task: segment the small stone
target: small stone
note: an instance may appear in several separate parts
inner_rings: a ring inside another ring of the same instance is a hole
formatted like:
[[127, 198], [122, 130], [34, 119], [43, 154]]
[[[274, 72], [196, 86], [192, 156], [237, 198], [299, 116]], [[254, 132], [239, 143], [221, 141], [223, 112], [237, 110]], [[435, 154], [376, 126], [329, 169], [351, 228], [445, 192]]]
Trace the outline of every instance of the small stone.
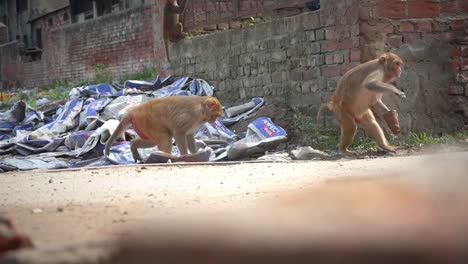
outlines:
[[39, 208], [36, 208], [31, 211], [35, 214], [38, 214], [43, 213], [43, 210]]
[[62, 212], [65, 210], [61, 207], [58, 207], [57, 210], [57, 212]]
[[50, 185], [53, 181], [52, 180], [52, 179], [49, 179], [48, 183], [49, 182]]

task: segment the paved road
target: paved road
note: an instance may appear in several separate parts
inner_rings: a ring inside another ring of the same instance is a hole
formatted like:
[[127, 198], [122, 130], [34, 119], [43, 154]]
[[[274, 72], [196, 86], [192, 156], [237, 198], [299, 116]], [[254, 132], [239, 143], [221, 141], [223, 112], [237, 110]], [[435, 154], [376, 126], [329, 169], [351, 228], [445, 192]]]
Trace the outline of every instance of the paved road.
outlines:
[[204, 165], [134, 166], [118, 166], [94, 169], [47, 171], [11, 172], [0, 174], [0, 212], [5, 212], [12, 216], [21, 231], [29, 234], [38, 247], [46, 247], [119, 236], [123, 234], [147, 220], [159, 217], [204, 210], [210, 211], [243, 208], [267, 199], [274, 198], [284, 192], [298, 191], [329, 179], [340, 177], [387, 176], [391, 177], [418, 174], [422, 176], [434, 172], [434, 166], [442, 173], [465, 173], [468, 169], [468, 152], [455, 152], [433, 155], [397, 157], [384, 157], [373, 159], [295, 162], [291, 163], [251, 163]]

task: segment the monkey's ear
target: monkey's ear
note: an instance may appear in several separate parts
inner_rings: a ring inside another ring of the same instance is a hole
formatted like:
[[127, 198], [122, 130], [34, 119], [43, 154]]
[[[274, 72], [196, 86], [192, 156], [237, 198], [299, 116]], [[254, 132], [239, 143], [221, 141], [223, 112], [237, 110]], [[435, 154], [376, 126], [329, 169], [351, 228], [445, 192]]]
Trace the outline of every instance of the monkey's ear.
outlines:
[[208, 98], [206, 101], [206, 105], [210, 108], [216, 107], [215, 106], [219, 103], [217, 103], [216, 99], [212, 98]]
[[382, 64], [386, 63], [386, 62], [388, 58], [387, 54], [384, 54], [380, 56], [379, 59], [379, 63], [383, 63]]

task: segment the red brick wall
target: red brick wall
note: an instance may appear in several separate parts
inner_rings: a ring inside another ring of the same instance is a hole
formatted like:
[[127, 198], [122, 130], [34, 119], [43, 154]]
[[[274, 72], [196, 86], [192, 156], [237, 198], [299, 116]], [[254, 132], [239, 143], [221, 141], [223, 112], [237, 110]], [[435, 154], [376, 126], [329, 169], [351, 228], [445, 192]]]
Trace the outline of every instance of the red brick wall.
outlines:
[[406, 101], [397, 100], [391, 97], [387, 99], [393, 107], [399, 109], [402, 117], [407, 126], [421, 129], [441, 131], [446, 130], [459, 130], [468, 128], [468, 53], [468, 0], [442, 0], [438, 1], [420, 0], [360, 0], [360, 28], [361, 34], [360, 47], [363, 61], [369, 60], [386, 51], [393, 51], [403, 57], [406, 62], [401, 80], [396, 83], [410, 95]]
[[[30, 86], [47, 84], [55, 80], [70, 80], [91, 79], [95, 78], [95, 65], [99, 63], [104, 64], [111, 74], [116, 78], [128, 74], [136, 72], [147, 66], [151, 67], [155, 65], [155, 52], [153, 25], [153, 14], [156, 8], [152, 3], [135, 9], [127, 10], [123, 12], [102, 17], [79, 24], [61, 25], [68, 22], [63, 20], [63, 16], [66, 10], [55, 13], [50, 17], [38, 20], [33, 24], [33, 28], [42, 27], [43, 49], [42, 62], [25, 64], [23, 72], [23, 85]], [[52, 27], [49, 27], [49, 18], [53, 19]]]

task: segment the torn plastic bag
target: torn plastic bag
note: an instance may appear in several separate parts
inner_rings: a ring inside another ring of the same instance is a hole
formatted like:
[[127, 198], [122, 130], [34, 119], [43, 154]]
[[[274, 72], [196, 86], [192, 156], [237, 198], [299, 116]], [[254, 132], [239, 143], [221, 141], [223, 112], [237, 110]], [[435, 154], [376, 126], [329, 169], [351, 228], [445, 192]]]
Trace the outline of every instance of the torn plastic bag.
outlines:
[[42, 112], [36, 111], [31, 108], [28, 107], [26, 116], [22, 122], [18, 125], [14, 127], [13, 131], [13, 135], [17, 136], [16, 135], [20, 132], [18, 131], [32, 131], [36, 129], [40, 126], [44, 124], [44, 116]]
[[127, 88], [132, 88], [137, 89], [141, 91], [151, 91], [156, 90], [156, 89], [155, 85], [151, 82], [136, 80], [128, 80], [124, 82], [124, 88], [129, 89]]
[[101, 112], [105, 107], [108, 104], [113, 100], [109, 98], [103, 98], [99, 99], [89, 98], [84, 103], [83, 111], [80, 113], [79, 122], [79, 129], [83, 129], [90, 125], [93, 121], [99, 118], [99, 112]]
[[213, 151], [209, 148], [204, 148], [206, 149], [199, 150], [197, 153], [184, 155], [183, 156], [170, 154], [161, 151], [157, 151], [152, 153], [146, 158], [141, 162], [146, 164], [153, 163], [159, 163], [178, 162], [207, 162], [214, 159], [214, 155]]
[[131, 95], [121, 96], [113, 100], [105, 106], [104, 110], [100, 113], [99, 118], [103, 120], [116, 119], [120, 119], [121, 116], [126, 113], [126, 111], [129, 107], [138, 105], [147, 101], [151, 99], [152, 97], [146, 94], [140, 94], [136, 95]]
[[96, 131], [93, 130], [91, 131], [79, 131], [71, 134], [65, 137], [64, 144], [64, 145], [68, 147], [69, 149], [74, 150], [81, 148], [85, 143], [88, 138]]
[[263, 106], [264, 102], [265, 102], [263, 98], [258, 97], [254, 97], [250, 102], [240, 105], [228, 108], [224, 110], [224, 115], [226, 116], [223, 116], [221, 121], [226, 125], [230, 125], [240, 121], [241, 120], [249, 118], [253, 115], [251, 114], [256, 111]]
[[158, 75], [154, 81], [150, 82], [138, 80], [126, 80], [124, 83], [124, 88], [132, 88], [137, 89], [141, 91], [153, 91], [165, 86], [169, 85], [171, 82], [171, 76], [161, 77]]
[[214, 87], [208, 84], [205, 80], [201, 79], [195, 79], [191, 81], [189, 86], [188, 88], [190, 92], [190, 94], [194, 95], [205, 96], [213, 96], [214, 92]]
[[69, 164], [69, 168], [73, 168], [90, 167], [95, 167], [104, 166], [113, 165], [106, 157], [102, 156], [93, 158], [89, 159], [83, 160], [78, 160], [70, 161]]
[[279, 126], [275, 125], [270, 118], [260, 117], [255, 120], [249, 124], [245, 138], [238, 141], [229, 146], [227, 150], [227, 160], [234, 160], [247, 157], [253, 154], [265, 152], [267, 150], [276, 147], [280, 143], [287, 139], [287, 135], [285, 130]]
[[77, 153], [78, 157], [92, 152], [91, 154], [87, 155], [89, 157], [90, 155], [94, 156], [95, 155], [100, 155], [102, 156], [105, 144], [107, 140], [119, 124], [118, 120], [111, 119], [107, 121], [100, 127], [89, 136], [81, 148]]
[[213, 123], [206, 123], [201, 126], [197, 131], [195, 134], [195, 138], [208, 142], [209, 141], [220, 141], [218, 140], [224, 141], [227, 143], [231, 143], [237, 140], [238, 136], [232, 131], [228, 128], [218, 119]]
[[76, 87], [71, 90], [69, 94], [69, 98], [72, 99], [88, 98], [90, 97], [95, 98], [108, 97], [113, 95], [117, 92], [113, 86], [111, 84], [107, 83], [100, 83], [102, 84], [88, 85], [89, 86]]
[[130, 142], [124, 141], [119, 141], [121, 142], [114, 143], [110, 150], [109, 156], [107, 158], [114, 164], [131, 164], [135, 163], [135, 162], [130, 149]]
[[79, 121], [77, 117], [80, 113], [82, 109], [83, 100], [73, 99], [66, 103], [64, 107], [56, 119], [52, 122], [41, 127], [34, 131], [29, 135], [30, 139], [40, 139], [49, 138], [54, 135], [58, 135], [64, 133], [77, 126]]
[[67, 163], [56, 158], [50, 157], [8, 157], [0, 159], [0, 168], [5, 171], [9, 171], [18, 169], [21, 170], [44, 169], [53, 169], [66, 168], [68, 167]]
[[63, 142], [65, 138], [55, 138], [52, 140], [46, 140], [36, 139], [34, 140], [24, 139], [23, 142], [18, 142], [15, 144], [19, 147], [15, 150], [23, 155], [27, 154], [28, 155], [46, 152], [52, 152], [56, 150]]
[[169, 85], [155, 91], [150, 94], [158, 98], [172, 96], [182, 91], [182, 87], [186, 84], [189, 79], [189, 77], [183, 77], [175, 81]]
[[174, 79], [173, 77], [169, 75], [170, 76], [164, 76], [162, 77], [158, 75], [154, 81], [153, 79], [153, 84], [155, 87], [155, 89], [159, 89], [163, 87], [168, 85], [174, 81]]

